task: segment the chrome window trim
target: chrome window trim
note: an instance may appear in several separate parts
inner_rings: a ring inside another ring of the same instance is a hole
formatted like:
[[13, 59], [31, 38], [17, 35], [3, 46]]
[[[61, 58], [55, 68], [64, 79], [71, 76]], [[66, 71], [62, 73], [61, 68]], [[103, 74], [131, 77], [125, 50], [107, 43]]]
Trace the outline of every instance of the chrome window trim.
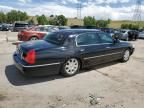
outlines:
[[96, 58], [101, 57], [112, 55], [124, 53], [122, 52], [116, 52], [118, 53], [113, 53], [102, 55], [98, 56], [88, 57], [84, 58], [84, 60]]
[[102, 45], [109, 44], [113, 44], [111, 43], [103, 43], [95, 44], [83, 45], [78, 45], [77, 40], [78, 36], [88, 33], [92, 33], [90, 32], [85, 32], [87, 33], [82, 33], [78, 35], [76, 35], [75, 39], [76, 47], [87, 46]]
[[41, 67], [48, 66], [57, 65], [61, 64], [59, 61], [58, 63], [54, 63], [46, 64], [38, 65], [26, 66], [20, 63], [19, 64], [23, 66], [21, 67], [30, 68], [37, 67]]

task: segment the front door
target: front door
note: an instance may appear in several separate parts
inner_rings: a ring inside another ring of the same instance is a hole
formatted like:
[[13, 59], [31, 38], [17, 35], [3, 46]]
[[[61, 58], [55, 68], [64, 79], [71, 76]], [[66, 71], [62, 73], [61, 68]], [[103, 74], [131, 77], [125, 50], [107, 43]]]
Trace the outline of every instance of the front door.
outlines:
[[99, 36], [102, 44], [105, 44], [105, 48], [104, 46], [105, 51], [105, 55], [103, 59], [103, 61], [108, 62], [108, 61], [112, 61], [118, 59], [120, 59], [122, 55], [123, 51], [123, 48], [119, 46], [121, 46], [119, 42], [115, 43], [114, 40], [109, 34], [105, 33], [98, 33]]
[[105, 45], [100, 43], [100, 39], [96, 32], [93, 32], [89, 33], [85, 33], [78, 36], [76, 40], [77, 47], [80, 53], [80, 57], [82, 58], [84, 62], [84, 66], [89, 66], [98, 64], [102, 63], [102, 59], [103, 60], [101, 56], [102, 55], [104, 55], [105, 51], [104, 52], [105, 48], [104, 50]]

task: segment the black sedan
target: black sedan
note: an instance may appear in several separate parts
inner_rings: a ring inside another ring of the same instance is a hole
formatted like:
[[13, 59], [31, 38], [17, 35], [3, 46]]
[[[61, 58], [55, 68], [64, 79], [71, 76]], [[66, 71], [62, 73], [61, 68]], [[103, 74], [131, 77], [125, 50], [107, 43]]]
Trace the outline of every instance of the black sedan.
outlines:
[[132, 44], [125, 42], [120, 41], [117, 39], [113, 39], [109, 34], [96, 30], [81, 29], [77, 30], [71, 29], [73, 30], [63, 30], [47, 34], [43, 40], [39, 40], [35, 41], [25, 42], [18, 45], [17, 50], [14, 54], [13, 57], [15, 64], [16, 67], [24, 74], [34, 76], [39, 76], [55, 74], [59, 74], [59, 73], [66, 76], [70, 76], [74, 75], [79, 72], [79, 69], [99, 64], [116, 60], [120, 60], [124, 62], [128, 61], [130, 56], [131, 56], [134, 51], [134, 47]]
[[9, 31], [10, 30], [8, 25], [7, 24], [3, 24], [0, 29], [2, 31]]

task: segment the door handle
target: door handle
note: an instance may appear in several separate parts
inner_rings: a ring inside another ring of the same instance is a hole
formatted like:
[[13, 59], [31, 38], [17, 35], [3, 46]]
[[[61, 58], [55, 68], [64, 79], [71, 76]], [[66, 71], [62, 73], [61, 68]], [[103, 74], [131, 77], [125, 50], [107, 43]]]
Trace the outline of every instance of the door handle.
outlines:
[[112, 47], [106, 47], [108, 49]]
[[80, 49], [81, 52], [85, 51], [85, 49]]

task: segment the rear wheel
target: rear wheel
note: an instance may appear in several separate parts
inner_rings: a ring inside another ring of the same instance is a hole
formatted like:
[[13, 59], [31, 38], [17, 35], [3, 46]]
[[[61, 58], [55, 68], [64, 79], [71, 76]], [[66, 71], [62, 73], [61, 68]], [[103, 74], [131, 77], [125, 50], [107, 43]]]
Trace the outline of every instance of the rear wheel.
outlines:
[[130, 50], [128, 49], [124, 51], [123, 56], [121, 60], [123, 62], [127, 62], [129, 60], [130, 56]]
[[67, 76], [72, 76], [76, 74], [79, 70], [80, 68], [80, 64], [78, 60], [79, 59], [74, 58], [70, 58], [72, 59], [68, 59], [63, 65], [62, 70], [61, 74], [62, 72], [62, 75]]
[[38, 37], [34, 36], [30, 38], [30, 41], [37, 40], [38, 40]]

